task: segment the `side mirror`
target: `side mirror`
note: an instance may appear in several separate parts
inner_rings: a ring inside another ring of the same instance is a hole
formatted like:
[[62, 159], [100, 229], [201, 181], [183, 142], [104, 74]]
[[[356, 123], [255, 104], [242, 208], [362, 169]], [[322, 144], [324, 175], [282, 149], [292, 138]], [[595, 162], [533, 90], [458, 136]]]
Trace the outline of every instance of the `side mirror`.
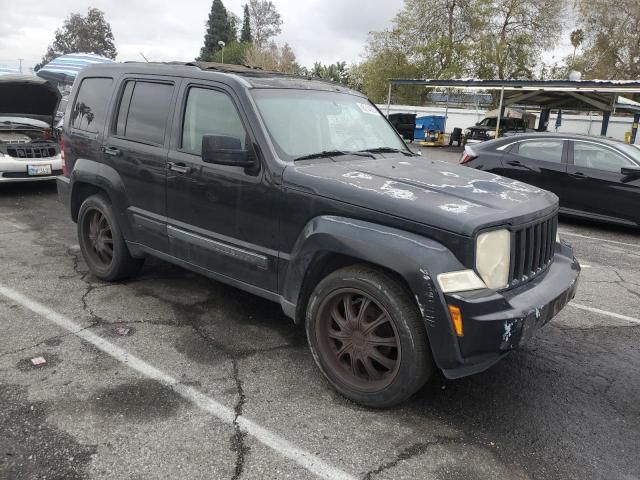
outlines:
[[256, 163], [255, 155], [251, 155], [249, 150], [242, 149], [241, 140], [237, 138], [233, 137], [213, 135], [204, 135], [202, 139], [202, 162], [224, 165], [244, 167], [246, 168], [253, 167]]
[[627, 176], [640, 176], [640, 167], [625, 167], [621, 168], [621, 174]]
[[479, 126], [481, 123], [482, 122], [477, 122], [476, 121], [475, 126]]

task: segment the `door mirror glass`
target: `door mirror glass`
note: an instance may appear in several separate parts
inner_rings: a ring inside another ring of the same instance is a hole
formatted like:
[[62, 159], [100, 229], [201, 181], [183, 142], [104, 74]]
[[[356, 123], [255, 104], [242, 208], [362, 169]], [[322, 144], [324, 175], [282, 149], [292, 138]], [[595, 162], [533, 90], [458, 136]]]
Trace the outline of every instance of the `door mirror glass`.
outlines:
[[202, 160], [206, 163], [235, 166], [250, 167], [255, 164], [254, 156], [249, 154], [249, 150], [243, 149], [240, 139], [228, 136], [214, 135], [207, 134], [202, 137], [202, 144], [201, 148], [202, 154]]

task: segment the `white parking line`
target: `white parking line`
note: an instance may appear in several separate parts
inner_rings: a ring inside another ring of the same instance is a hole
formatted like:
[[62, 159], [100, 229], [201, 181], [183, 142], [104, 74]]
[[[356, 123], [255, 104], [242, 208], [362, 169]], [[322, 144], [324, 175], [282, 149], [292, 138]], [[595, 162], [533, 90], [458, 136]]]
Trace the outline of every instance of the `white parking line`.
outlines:
[[[0, 285], [0, 294], [31, 311], [54, 323], [101, 350], [115, 359], [141, 374], [165, 385], [206, 412], [231, 425], [235, 417], [234, 411], [208, 396], [193, 388], [180, 383], [177, 379], [113, 344], [101, 337], [77, 324], [68, 318], [8, 287]], [[239, 416], [237, 421], [241, 429], [265, 445], [321, 478], [331, 480], [356, 480], [353, 476], [327, 463], [317, 456], [294, 445], [287, 440], [259, 425], [245, 416]]]
[[594, 241], [598, 241], [628, 246], [638, 248], [640, 248], [640, 244], [635, 244], [606, 239], [598, 237], [593, 237], [581, 234], [566, 231], [562, 230], [558, 230], [560, 235], [572, 236], [586, 239]]
[[607, 316], [618, 319], [640, 324], [640, 319], [604, 310], [575, 303], [571, 302], [569, 305], [575, 308]]

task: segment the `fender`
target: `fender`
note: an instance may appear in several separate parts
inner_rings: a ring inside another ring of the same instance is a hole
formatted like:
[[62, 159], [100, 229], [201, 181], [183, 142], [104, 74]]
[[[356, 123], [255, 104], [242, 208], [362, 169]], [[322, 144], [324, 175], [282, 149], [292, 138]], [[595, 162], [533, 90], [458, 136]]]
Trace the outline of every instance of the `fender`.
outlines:
[[122, 179], [115, 169], [102, 163], [87, 159], [79, 158], [75, 163], [70, 176], [70, 205], [72, 214], [74, 221], [77, 221], [77, 217], [74, 213], [74, 207], [79, 208], [75, 203], [75, 199], [78, 191], [78, 187], [82, 184], [89, 184], [104, 190], [108, 195], [120, 227], [126, 240], [131, 241], [135, 241], [134, 231], [127, 214], [127, 209], [130, 205]]
[[350, 256], [389, 269], [402, 277], [410, 288], [423, 317], [435, 361], [440, 368], [446, 368], [451, 365], [459, 365], [462, 361], [458, 342], [445, 307], [445, 299], [434, 281], [436, 274], [465, 269], [456, 257], [442, 244], [420, 235], [365, 221], [335, 216], [320, 216], [309, 221], [298, 238], [291, 252], [282, 287], [283, 307], [290, 312], [294, 309], [300, 295], [305, 274], [316, 254], [330, 252]]

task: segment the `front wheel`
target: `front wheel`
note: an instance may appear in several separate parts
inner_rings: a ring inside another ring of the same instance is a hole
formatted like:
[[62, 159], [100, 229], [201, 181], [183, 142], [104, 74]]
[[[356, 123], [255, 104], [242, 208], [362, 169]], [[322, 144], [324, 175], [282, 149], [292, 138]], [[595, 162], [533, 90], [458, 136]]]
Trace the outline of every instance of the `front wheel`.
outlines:
[[131, 256], [116, 220], [109, 200], [103, 194], [96, 194], [87, 198], [82, 204], [79, 211], [77, 225], [80, 248], [84, 258], [91, 272], [98, 278], [104, 281], [117, 281], [135, 275], [142, 267], [143, 259], [136, 259]]
[[312, 293], [307, 311], [306, 328], [309, 344], [315, 360], [321, 371], [336, 390], [357, 403], [370, 407], [379, 408], [390, 407], [407, 399], [427, 382], [433, 371], [433, 362], [423, 321], [411, 295], [398, 279], [384, 271], [365, 265], [355, 265], [334, 272], [321, 281]]

